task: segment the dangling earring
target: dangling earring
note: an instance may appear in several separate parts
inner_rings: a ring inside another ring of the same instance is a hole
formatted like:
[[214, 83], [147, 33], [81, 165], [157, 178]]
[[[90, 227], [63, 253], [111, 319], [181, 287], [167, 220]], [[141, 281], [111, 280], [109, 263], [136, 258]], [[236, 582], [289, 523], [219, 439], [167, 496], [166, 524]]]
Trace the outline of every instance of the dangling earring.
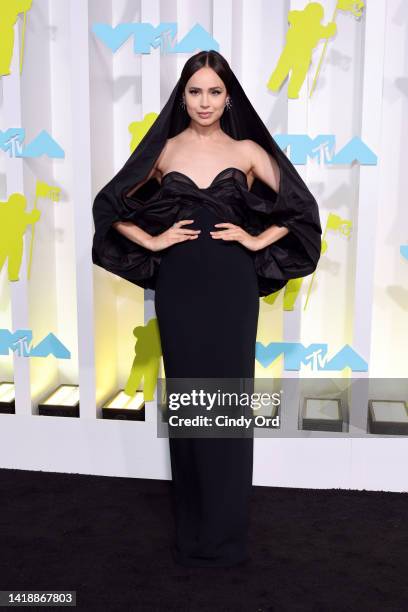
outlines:
[[225, 108], [229, 111], [231, 108], [232, 107], [231, 96], [229, 96], [226, 101]]
[[180, 101], [180, 105], [183, 110], [187, 109], [186, 108], [185, 101], [183, 97], [182, 97]]

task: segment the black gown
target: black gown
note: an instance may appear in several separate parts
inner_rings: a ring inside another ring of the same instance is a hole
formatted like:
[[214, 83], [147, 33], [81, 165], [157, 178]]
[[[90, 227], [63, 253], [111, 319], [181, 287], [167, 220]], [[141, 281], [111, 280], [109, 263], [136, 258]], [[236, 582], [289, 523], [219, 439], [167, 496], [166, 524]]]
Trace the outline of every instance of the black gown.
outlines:
[[[153, 178], [147, 179], [167, 140], [186, 129], [191, 120], [187, 112], [179, 106], [184, 85], [180, 77], [156, 120], [120, 170], [96, 195], [93, 205], [95, 228], [92, 247], [93, 263], [139, 287], [155, 289], [155, 305], [161, 340], [166, 378], [252, 378], [254, 371], [259, 298], [283, 288], [289, 280], [309, 275], [316, 269], [321, 253], [321, 226], [317, 202], [296, 169], [274, 140], [232, 71], [228, 89], [234, 102], [231, 110], [226, 110], [220, 120], [220, 128], [234, 140], [251, 139], [275, 159], [279, 167], [279, 192], [275, 191], [257, 177], [249, 190], [244, 172], [237, 168], [226, 168], [217, 175], [207, 189], [201, 189], [185, 174], [173, 171], [164, 176], [161, 185]], [[248, 557], [247, 541], [253, 454], [253, 438], [241, 437], [169, 438], [176, 530], [173, 552], [177, 561], [186, 565], [211, 566], [233, 565]], [[195, 223], [184, 226], [203, 229], [199, 238], [178, 243], [155, 253], [129, 239], [112, 227], [115, 221], [130, 221], [154, 237], [181, 219], [194, 219]], [[208, 232], [216, 221], [230, 222], [240, 226], [252, 235], [258, 235], [272, 225], [285, 226], [290, 232], [274, 243], [252, 253], [236, 241], [213, 239]]]
[[[156, 285], [155, 302], [166, 377], [185, 378], [250, 378], [254, 376], [255, 350], [259, 305], [259, 288], [252, 253], [237, 242], [213, 239], [209, 232], [215, 229], [214, 224], [230, 220], [213, 208], [219, 200], [234, 207], [242, 206], [236, 190], [237, 183], [246, 189], [246, 174], [236, 169], [228, 169], [216, 177], [209, 188], [200, 189], [186, 176], [177, 172], [168, 173], [163, 179], [162, 186], [167, 195], [184, 193], [190, 217], [195, 222], [184, 227], [201, 230], [200, 237], [173, 245], [163, 252]], [[183, 566], [225, 566], [238, 564], [248, 558], [249, 505], [252, 486], [253, 436], [231, 437], [205, 437], [169, 438], [172, 475], [172, 497], [177, 535], [172, 549], [175, 560]]]
[[[95, 233], [92, 252], [94, 263], [142, 287], [155, 289], [155, 304], [166, 379], [254, 379], [255, 351], [260, 297], [283, 287], [289, 279], [306, 275], [315, 269], [319, 255], [321, 229], [317, 206], [302, 206], [302, 200], [294, 201], [293, 214], [285, 214], [288, 204], [284, 194], [289, 185], [281, 172], [280, 193], [276, 194], [262, 182], [256, 193], [248, 187], [246, 175], [241, 169], [230, 167], [221, 171], [206, 189], [199, 188], [189, 176], [177, 171], [167, 173], [160, 184], [153, 178], [125, 200], [110, 194], [111, 184], [99, 193], [94, 204]], [[175, 561], [186, 566], [233, 566], [248, 559], [249, 510], [252, 485], [253, 455], [253, 435], [226, 437], [174, 437], [169, 435], [175, 534], [172, 550]], [[152, 235], [158, 235], [180, 219], [194, 219], [183, 227], [202, 230], [198, 238], [177, 243], [164, 250], [153, 252], [127, 239], [111, 225], [116, 220], [131, 221]], [[278, 241], [258, 251], [250, 251], [238, 242], [212, 238], [208, 231], [223, 231], [214, 227], [217, 222], [231, 222], [256, 235], [273, 224], [289, 227], [289, 233]]]

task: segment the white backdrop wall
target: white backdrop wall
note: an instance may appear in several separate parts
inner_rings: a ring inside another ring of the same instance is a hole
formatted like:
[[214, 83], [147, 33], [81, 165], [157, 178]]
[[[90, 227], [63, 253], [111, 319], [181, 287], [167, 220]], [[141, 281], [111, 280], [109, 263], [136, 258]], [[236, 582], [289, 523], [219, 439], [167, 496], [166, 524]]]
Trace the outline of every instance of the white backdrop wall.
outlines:
[[[337, 152], [357, 135], [378, 157], [377, 165], [326, 165], [313, 159], [297, 168], [318, 200], [323, 229], [330, 211], [353, 222], [351, 237], [327, 233], [328, 250], [320, 260], [308, 305], [304, 308], [310, 278], [306, 279], [293, 311], [283, 310], [283, 292], [272, 305], [261, 301], [257, 340], [265, 345], [272, 342], [328, 343], [330, 357], [348, 343], [368, 364], [367, 372], [337, 372], [338, 377], [368, 378], [366, 391], [350, 395], [350, 407], [360, 425], [366, 422], [367, 399], [380, 392], [376, 379], [390, 378], [389, 397], [399, 399], [407, 395], [407, 369], [404, 349], [407, 345], [408, 261], [401, 256], [399, 246], [408, 243], [406, 148], [408, 91], [407, 39], [408, 5], [402, 0], [369, 0], [361, 21], [341, 11], [337, 17], [337, 36], [330, 42], [314, 95], [308, 98], [323, 43], [315, 50], [311, 69], [297, 100], [287, 99], [285, 84], [278, 94], [265, 87], [285, 43], [288, 10], [305, 8], [306, 1], [217, 0], [204, 2], [151, 0], [34, 0], [27, 17], [23, 74], [18, 69], [22, 19], [15, 26], [16, 41], [11, 75], [1, 77], [0, 130], [23, 126], [27, 144], [45, 129], [64, 150], [65, 158], [10, 158], [4, 150], [0, 156], [0, 201], [5, 201], [14, 191], [26, 194], [29, 211], [33, 205], [37, 179], [62, 188], [60, 202], [40, 200], [41, 220], [36, 225], [31, 279], [26, 274], [31, 232], [25, 234], [25, 255], [18, 282], [8, 282], [6, 264], [0, 274], [0, 328], [12, 330], [32, 329], [34, 345], [52, 331], [70, 351], [71, 358], [0, 356], [0, 380], [14, 380], [16, 387], [16, 415], [0, 414], [0, 466], [27, 469], [158, 478], [171, 478], [167, 438], [157, 438], [155, 401], [146, 403], [146, 423], [101, 419], [101, 405], [126, 383], [134, 353], [133, 329], [154, 317], [154, 291], [145, 291], [91, 264], [92, 205], [95, 195], [121, 167], [130, 154], [130, 124], [150, 112], [160, 112], [190, 54], [166, 54], [152, 47], [149, 54], [135, 54], [131, 38], [115, 54], [91, 31], [94, 24], [177, 22], [178, 42], [198, 23], [213, 36], [271, 134], [335, 134]], [[281, 423], [287, 438], [255, 438], [254, 485], [408, 490], [406, 471], [408, 441], [400, 437], [363, 435], [360, 429], [358, 438], [297, 430], [300, 385]], [[81, 415], [79, 419], [38, 416], [37, 404], [61, 383], [80, 384]], [[284, 370], [282, 357], [266, 367], [256, 362], [256, 377], [294, 379], [334, 376], [305, 366], [298, 372]], [[325, 24], [334, 12], [335, 0], [324, 0]]]

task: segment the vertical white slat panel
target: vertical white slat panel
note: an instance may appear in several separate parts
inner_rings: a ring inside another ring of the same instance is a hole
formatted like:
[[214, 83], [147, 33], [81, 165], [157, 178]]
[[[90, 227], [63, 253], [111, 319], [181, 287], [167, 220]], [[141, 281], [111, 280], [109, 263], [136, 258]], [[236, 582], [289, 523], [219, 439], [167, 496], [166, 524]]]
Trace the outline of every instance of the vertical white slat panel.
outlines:
[[[321, 39], [312, 54], [312, 63], [309, 69], [307, 79], [308, 97], [311, 91], [314, 79], [327, 41], [327, 48], [321, 64], [317, 82], [308, 106], [307, 134], [313, 138], [323, 134], [334, 134], [336, 153], [356, 135], [355, 125], [361, 101], [359, 72], [362, 61], [359, 43], [362, 37], [363, 24], [348, 12], [337, 11], [335, 18], [337, 29], [336, 34], [328, 39]], [[350, 280], [354, 273], [354, 261], [349, 254], [352, 244], [353, 234], [349, 241], [338, 233], [328, 231], [326, 235], [328, 249], [321, 257], [315, 274], [304, 279], [302, 290], [302, 302], [301, 341], [306, 346], [313, 342], [324, 342], [327, 346], [326, 359], [330, 359], [346, 344], [352, 345], [351, 326], [352, 312], [350, 294]], [[325, 163], [322, 150], [320, 161], [310, 160], [305, 168], [308, 186], [314, 194], [319, 205], [322, 228], [324, 232], [328, 215], [332, 212], [344, 218], [353, 219], [358, 183], [356, 168], [346, 164], [334, 166]], [[318, 371], [305, 372], [306, 381], [302, 381], [302, 395], [332, 394], [337, 386], [332, 379], [350, 377], [347, 371]], [[324, 9], [323, 26], [331, 23], [336, 7], [336, 0], [326, 0], [323, 5]], [[342, 466], [350, 465], [350, 446], [345, 456], [338, 459]], [[306, 310], [304, 308], [312, 280], [313, 284]], [[312, 432], [313, 437], [331, 435], [326, 433]]]
[[377, 217], [379, 188], [378, 188], [381, 165], [381, 124], [385, 28], [386, 8], [386, 0], [374, 0], [367, 5], [365, 24], [364, 64], [361, 123], [361, 138], [370, 149], [378, 154], [378, 164], [371, 166], [360, 166], [360, 180], [357, 225], [358, 230], [357, 239], [355, 281], [354, 314], [354, 348], [367, 360], [370, 354], [372, 306], [374, 288], [373, 283], [374, 270], [373, 241], [377, 231]]
[[[89, 4], [89, 20], [90, 82], [91, 130], [91, 151], [93, 199], [103, 186], [107, 184], [115, 172], [114, 103], [115, 96], [113, 72], [113, 52], [99, 40], [92, 30], [94, 23], [106, 23], [112, 25], [112, 0], [91, 0]], [[116, 299], [116, 288], [119, 282], [119, 278], [95, 264], [93, 268], [94, 289], [95, 369], [97, 416], [101, 416], [100, 405], [111, 398], [118, 386], [118, 357], [116, 349], [118, 330], [118, 321]]]
[[[59, 229], [56, 221], [61, 210], [69, 213], [71, 209], [65, 198], [67, 191], [62, 188], [60, 202], [54, 202], [49, 198], [38, 198], [37, 207], [41, 214], [39, 221], [34, 226], [32, 249], [32, 261], [30, 277], [28, 281], [28, 301], [31, 327], [35, 345], [52, 333], [72, 352], [70, 359], [61, 359], [54, 357], [30, 359], [30, 382], [32, 402], [35, 406], [46, 397], [62, 382], [77, 382], [76, 335], [76, 295], [73, 282], [74, 266], [67, 253], [71, 244], [69, 230], [65, 225]], [[66, 154], [68, 129], [65, 122], [63, 126], [55, 122], [55, 89], [60, 84], [61, 67], [56, 81], [53, 60], [53, 51], [60, 48], [66, 35], [66, 20], [54, 21], [55, 15], [51, 11], [57, 5], [47, 0], [33, 4], [26, 17], [26, 24], [24, 64], [21, 85], [22, 116], [28, 142], [45, 129]], [[64, 171], [69, 167], [64, 158], [53, 159], [43, 155], [34, 159], [27, 158], [24, 162], [24, 183], [29, 210], [33, 207], [37, 181], [42, 181], [50, 185], [68, 185]], [[61, 26], [58, 30], [58, 36], [48, 24], [58, 22]], [[65, 72], [68, 68], [68, 62], [65, 55], [63, 63]], [[27, 231], [31, 248], [31, 226]], [[55, 171], [62, 172], [55, 181]], [[65, 250], [65, 257], [61, 255], [60, 247]], [[26, 252], [28, 266], [30, 250]], [[34, 105], [32, 91], [36, 91]], [[68, 380], [64, 379], [67, 374], [71, 375]], [[38, 73], [38, 65], [43, 67]], [[59, 283], [63, 276], [64, 284]], [[63, 313], [59, 310], [63, 304]]]
[[[283, 391], [281, 429], [283, 436], [292, 432], [295, 436], [298, 429], [298, 418], [301, 397], [299, 376], [301, 371], [289, 371], [283, 370], [281, 387]], [[300, 89], [299, 99], [287, 99], [287, 134], [308, 134], [308, 106], [309, 102], [307, 78]], [[301, 301], [298, 297], [295, 303], [293, 311], [283, 311], [283, 342], [301, 342]], [[302, 10], [304, 6], [304, 0], [290, 0], [289, 10]], [[302, 177], [307, 183], [307, 166], [296, 168]], [[280, 94], [287, 96], [288, 79], [280, 90]], [[299, 458], [293, 457], [293, 461], [297, 464]], [[286, 22], [286, 31], [290, 25]], [[289, 149], [286, 154], [290, 155]]]
[[89, 28], [87, 0], [71, 0], [70, 7], [71, 63], [70, 68], [73, 141], [76, 143], [75, 153], [71, 161], [73, 178], [72, 191], [75, 225], [75, 242], [78, 336], [78, 356], [81, 418], [95, 419], [96, 415], [95, 382], [94, 319], [93, 296], [93, 273], [91, 251], [91, 239], [93, 232], [91, 201], [92, 197], [91, 180], [90, 129], [89, 56], [88, 40]]
[[[177, 41], [181, 41], [182, 37], [187, 30], [188, 25], [189, 21], [188, 16], [188, 0], [175, 0], [175, 10], [174, 19], [177, 23]], [[179, 78], [183, 67], [185, 63], [188, 58], [187, 54], [176, 53], [174, 57], [176, 68], [176, 80]]]
[[233, 32], [232, 33], [233, 15], [234, 10], [232, 0], [224, 0], [221, 2], [217, 2], [216, 0], [212, 0], [212, 33], [214, 38], [219, 44], [219, 52], [223, 55], [230, 65], [232, 61], [232, 54]]
[[[19, 60], [20, 37], [17, 24], [14, 29], [15, 33], [14, 51], [11, 66], [11, 74], [3, 78], [4, 105], [3, 119], [5, 128], [12, 127], [22, 127], [21, 90]], [[24, 236], [24, 251], [20, 269], [20, 281], [10, 282], [10, 289], [12, 305], [11, 313], [12, 317], [12, 332], [22, 329], [30, 329], [30, 321], [28, 303], [27, 266], [26, 262], [27, 252], [29, 248], [29, 236], [28, 231]], [[30, 357], [19, 357], [15, 351], [13, 356], [14, 370], [15, 396], [15, 410], [18, 415], [31, 415], [32, 409], [30, 386]], [[24, 163], [23, 158], [11, 158], [7, 155], [6, 162], [7, 199], [13, 192], [24, 193], [23, 167]]]
[[[310, 137], [326, 134], [333, 134], [335, 138], [335, 154], [355, 136], [359, 134], [359, 111], [361, 100], [361, 84], [360, 67], [362, 63], [361, 43], [364, 17], [360, 21], [349, 13], [338, 11], [335, 18], [337, 33], [327, 41], [327, 48], [313, 94], [309, 100], [308, 133]], [[321, 257], [315, 274], [304, 279], [302, 293], [304, 298], [302, 306], [302, 342], [306, 345], [316, 341], [326, 342], [329, 350], [326, 357], [330, 358], [347, 343], [352, 345], [352, 307], [352, 284], [350, 280], [354, 275], [354, 261], [351, 255], [355, 226], [349, 239], [339, 233], [328, 231], [326, 235], [328, 249]], [[330, 212], [347, 219], [354, 219], [358, 186], [358, 165], [347, 164], [334, 166], [322, 160], [310, 160], [308, 168], [308, 184], [318, 202], [323, 232]], [[313, 54], [313, 62], [308, 73], [309, 93], [326, 41], [321, 39]], [[325, 2], [325, 14], [322, 22], [325, 26], [332, 21], [336, 1]], [[348, 377], [347, 372], [330, 372], [318, 371], [319, 378]], [[306, 309], [303, 308], [311, 285], [311, 289]]]
[[[377, 239], [372, 244], [375, 267], [370, 360], [370, 378], [388, 378], [398, 398], [407, 397], [408, 377], [408, 366], [406, 358], [408, 339], [407, 312], [408, 308], [408, 261], [400, 251], [400, 246], [408, 244], [408, 209], [405, 196], [408, 192], [408, 157], [406, 143], [406, 135], [408, 131], [408, 96], [404, 94], [403, 88], [408, 76], [408, 3], [403, 3], [398, 0], [387, 0], [387, 19], [383, 85], [382, 114], [381, 169], [378, 198]], [[380, 388], [376, 396], [383, 395]]]
[[[132, 40], [128, 40], [115, 54], [92, 32], [90, 36], [91, 48], [91, 106], [93, 123], [92, 135], [92, 159], [95, 185], [94, 196], [118, 172], [129, 156], [129, 137], [128, 126], [135, 116], [128, 114], [123, 102], [130, 97], [134, 103], [134, 95], [139, 85], [137, 70], [137, 58], [132, 51]], [[143, 292], [140, 288], [94, 265], [95, 293], [96, 339], [96, 359], [97, 403], [104, 402], [124, 386], [133, 359], [134, 341], [132, 333], [134, 326], [139, 323], [143, 306]], [[120, 3], [109, 0], [93, 0], [90, 4], [92, 23], [107, 23], [113, 27], [120, 23], [139, 20], [133, 16], [138, 10], [138, 4], [129, 8], [128, 14]], [[123, 63], [128, 70], [122, 72]], [[125, 82], [128, 86], [125, 90], [123, 86]]]
[[[287, 134], [308, 134], [309, 92], [309, 85], [307, 76], [300, 90], [298, 99], [287, 99], [288, 109], [288, 113]], [[301, 301], [297, 298], [293, 312], [284, 311], [284, 340], [288, 342], [296, 342], [300, 340], [301, 336]], [[304, 0], [290, 0], [290, 6], [289, 10], [303, 10], [305, 6]], [[305, 182], [307, 183], [308, 169], [308, 165], [295, 167]], [[287, 81], [281, 90], [287, 95]], [[326, 7], [328, 1], [320, 3]], [[289, 28], [289, 23], [286, 27]]]
[[[177, 42], [180, 42], [188, 33], [197, 22], [211, 34], [212, 22], [212, 9], [211, 0], [204, 2], [194, 4], [189, 0], [175, 0], [174, 6], [175, 8], [174, 19], [177, 23]], [[174, 54], [176, 66], [176, 79], [178, 79], [185, 64], [189, 58], [201, 49], [197, 49], [190, 53], [178, 53]]]
[[[54, 232], [50, 240], [54, 248], [53, 258], [54, 274], [53, 284], [55, 295], [58, 336], [70, 352], [70, 358], [58, 360], [59, 383], [78, 384], [78, 330], [76, 276], [74, 203], [72, 199], [73, 169], [71, 162], [77, 151], [77, 143], [72, 122], [71, 105], [71, 80], [66, 77], [70, 69], [70, 48], [71, 38], [70, 34], [69, 3], [57, 2], [49, 0], [49, 22], [51, 26], [47, 26], [50, 36], [48, 41], [50, 48], [50, 119], [52, 126], [52, 135], [64, 150], [65, 158], [54, 160], [52, 177], [49, 182], [61, 189], [60, 200], [54, 203], [47, 201], [40, 204], [42, 210], [52, 211]], [[33, 82], [36, 77], [36, 66], [32, 72]], [[50, 245], [46, 250], [50, 253]]]
[[[367, 166], [360, 166], [360, 178], [357, 219], [354, 291], [354, 329], [353, 348], [369, 363], [372, 328], [372, 306], [374, 295], [374, 271], [375, 261], [373, 243], [377, 234], [377, 218], [379, 203], [379, 181], [381, 166], [381, 126], [385, 40], [386, 8], [386, 0], [373, 0], [367, 5], [365, 19], [364, 60], [361, 107], [361, 138], [366, 145], [379, 156], [377, 165]], [[367, 416], [369, 392], [369, 368], [367, 372], [353, 372], [353, 379], [367, 379], [367, 385], [361, 381], [353, 387], [351, 401], [352, 423], [349, 430], [365, 430]]]

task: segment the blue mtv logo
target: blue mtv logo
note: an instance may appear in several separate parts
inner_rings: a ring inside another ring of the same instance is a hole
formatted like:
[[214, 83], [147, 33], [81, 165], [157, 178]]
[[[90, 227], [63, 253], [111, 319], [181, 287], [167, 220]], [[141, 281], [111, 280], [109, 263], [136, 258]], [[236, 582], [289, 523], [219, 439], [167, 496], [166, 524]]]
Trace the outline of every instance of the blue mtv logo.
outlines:
[[196, 23], [190, 31], [184, 36], [180, 42], [175, 42], [175, 38], [177, 31], [177, 22], [163, 22], [156, 26], [149, 23], [137, 23], [122, 23], [113, 27], [109, 24], [100, 23], [96, 23], [91, 27], [94, 33], [112, 52], [116, 52], [129, 38], [133, 37], [133, 47], [134, 53], [147, 54], [151, 52], [151, 48], [155, 48], [160, 47], [162, 53], [190, 53], [200, 50], [219, 50], [219, 45], [214, 39], [200, 24]]
[[64, 359], [68, 359], [72, 356], [69, 351], [53, 333], [49, 333], [46, 337], [35, 346], [32, 346], [32, 331], [23, 329], [12, 332], [6, 329], [0, 329], [0, 355], [9, 355], [10, 349], [20, 357], [45, 357], [52, 355], [57, 358]]
[[263, 367], [267, 367], [276, 360], [279, 356], [283, 355], [284, 361], [284, 370], [291, 371], [299, 371], [302, 364], [306, 365], [310, 365], [312, 370], [321, 371], [340, 371], [347, 367], [354, 371], [368, 371], [368, 364], [361, 356], [357, 354], [351, 346], [347, 344], [335, 355], [330, 359], [327, 357], [328, 345], [321, 343], [314, 343], [306, 347], [302, 343], [278, 342], [274, 342], [270, 343], [266, 346], [259, 342], [256, 342], [256, 358]]
[[304, 134], [278, 134], [273, 137], [282, 150], [289, 148], [289, 159], [296, 165], [306, 165], [308, 158], [317, 160], [319, 163], [331, 165], [350, 164], [357, 162], [363, 165], [377, 165], [377, 157], [365, 143], [358, 137], [353, 138], [341, 149], [335, 154], [336, 137], [331, 134], [325, 134], [319, 135], [314, 138]]
[[0, 151], [9, 152], [9, 157], [22, 158], [35, 158], [45, 154], [50, 158], [64, 158], [65, 154], [63, 149], [60, 146], [50, 135], [46, 130], [42, 130], [34, 139], [32, 142], [27, 144], [24, 149], [25, 128], [9, 128], [4, 131], [0, 131]]

